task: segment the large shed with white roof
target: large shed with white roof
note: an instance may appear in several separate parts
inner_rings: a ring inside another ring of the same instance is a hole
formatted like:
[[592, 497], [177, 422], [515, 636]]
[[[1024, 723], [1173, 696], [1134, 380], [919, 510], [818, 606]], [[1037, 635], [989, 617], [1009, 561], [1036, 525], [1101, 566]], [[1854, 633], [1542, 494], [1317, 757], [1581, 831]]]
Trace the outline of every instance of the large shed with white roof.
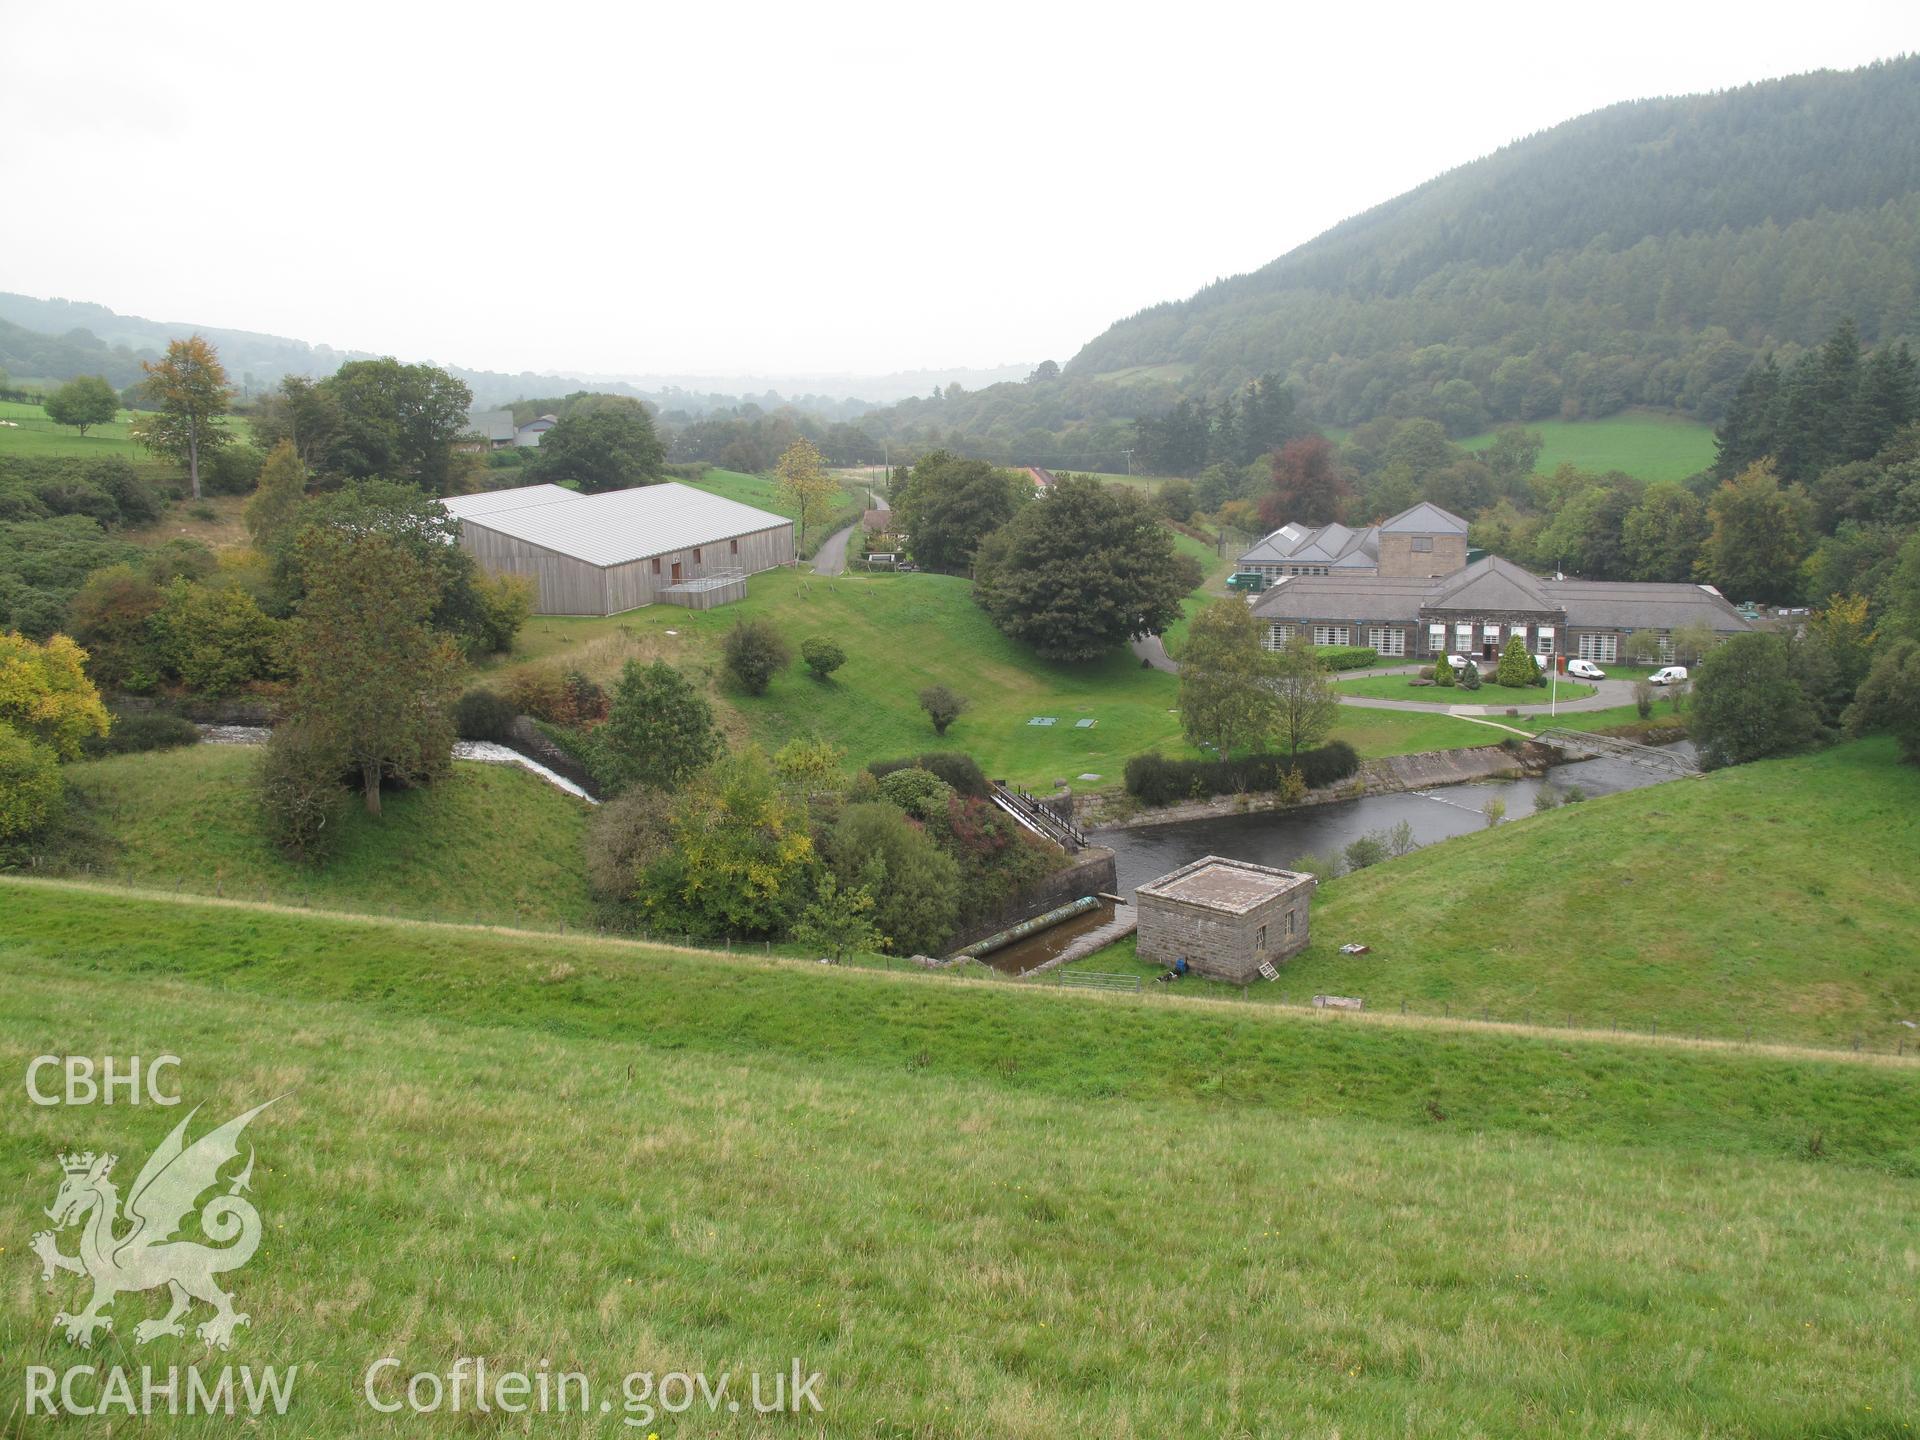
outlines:
[[795, 559], [793, 522], [785, 517], [674, 482], [586, 496], [551, 483], [449, 498], [441, 504], [461, 522], [461, 544], [489, 572], [526, 575], [536, 582], [535, 612], [540, 614], [609, 615], [661, 601], [703, 609], [744, 596], [746, 577]]

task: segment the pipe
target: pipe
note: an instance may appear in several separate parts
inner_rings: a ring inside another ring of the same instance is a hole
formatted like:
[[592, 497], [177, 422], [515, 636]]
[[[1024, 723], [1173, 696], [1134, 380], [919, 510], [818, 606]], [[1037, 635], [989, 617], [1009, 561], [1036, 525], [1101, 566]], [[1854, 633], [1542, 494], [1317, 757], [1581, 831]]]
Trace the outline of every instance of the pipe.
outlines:
[[1100, 901], [1091, 895], [1079, 899], [1008, 928], [955, 952], [953, 959], [978, 958], [1045, 930], [1065, 921], [1098, 908]]

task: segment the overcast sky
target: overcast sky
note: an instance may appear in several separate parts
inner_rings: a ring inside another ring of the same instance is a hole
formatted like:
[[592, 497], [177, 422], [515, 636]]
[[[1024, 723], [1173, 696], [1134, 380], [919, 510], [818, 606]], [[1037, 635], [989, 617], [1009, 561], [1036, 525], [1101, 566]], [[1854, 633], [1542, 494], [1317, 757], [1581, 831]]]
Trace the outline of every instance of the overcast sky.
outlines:
[[0, 0], [0, 132], [9, 136], [0, 289], [97, 301], [128, 314], [261, 331], [479, 368], [642, 374], [856, 373], [1067, 358], [1114, 319], [1266, 262], [1346, 216], [1531, 132], [1620, 99], [1711, 89], [1822, 67], [1849, 67], [1920, 46], [1913, 4], [1740, 5], [1448, 6], [1185, 4], [569, 5], [63, 4]]

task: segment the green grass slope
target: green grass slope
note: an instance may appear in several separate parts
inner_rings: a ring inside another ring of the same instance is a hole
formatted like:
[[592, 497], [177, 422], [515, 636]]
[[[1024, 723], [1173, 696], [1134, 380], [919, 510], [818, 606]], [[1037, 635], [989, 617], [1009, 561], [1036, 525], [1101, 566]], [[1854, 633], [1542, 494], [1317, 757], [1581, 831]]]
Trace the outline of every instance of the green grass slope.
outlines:
[[[213, 1119], [285, 1094], [248, 1132], [267, 1243], [232, 1283], [253, 1320], [224, 1362], [303, 1367], [286, 1434], [401, 1435], [421, 1422], [375, 1415], [359, 1396], [371, 1360], [443, 1372], [456, 1354], [585, 1373], [616, 1408], [599, 1423], [561, 1418], [560, 1434], [619, 1428], [619, 1377], [630, 1372], [819, 1370], [823, 1415], [798, 1423], [741, 1415], [642, 1423], [636, 1434], [994, 1436], [1197, 1434], [1908, 1435], [1920, 1357], [1910, 1216], [1920, 1104], [1910, 1067], [1304, 1019], [1238, 1007], [1134, 1001], [369, 921], [346, 922], [0, 881], [0, 1040], [12, 1053], [181, 1054], [181, 1089]], [[60, 1149], [113, 1145], [135, 1165], [177, 1120], [177, 1112], [37, 1110], [19, 1097], [0, 1136], [0, 1183], [36, 1207], [52, 1199]], [[208, 1363], [194, 1341], [128, 1342], [154, 1297], [123, 1295], [107, 1350], [83, 1356], [49, 1326], [81, 1293], [69, 1276], [46, 1295], [24, 1262], [0, 1297], [0, 1340], [15, 1365]], [[167, 1421], [169, 1435], [228, 1434], [226, 1418]]]
[[[1680, 481], [1712, 466], [1717, 448], [1713, 427], [1667, 411], [1631, 410], [1614, 416], [1588, 421], [1536, 421], [1522, 427], [1539, 434], [1544, 443], [1535, 469], [1547, 475], [1565, 463], [1587, 472], [1621, 471], [1647, 482]], [[1475, 451], [1493, 443], [1494, 431], [1460, 441], [1464, 448]]]
[[109, 840], [100, 860], [115, 876], [142, 885], [179, 886], [187, 892], [280, 900], [417, 917], [544, 925], [585, 923], [591, 910], [583, 874], [582, 845], [587, 806], [519, 768], [457, 761], [447, 780], [413, 791], [386, 795], [377, 821], [353, 805], [334, 859], [317, 871], [289, 862], [270, 845], [261, 830], [252, 785], [257, 749], [204, 744], [186, 749], [115, 757], [71, 766], [65, 771], [81, 813]]
[[[1069, 666], [1042, 661], [997, 631], [973, 601], [966, 579], [928, 574], [820, 577], [784, 570], [753, 576], [745, 601], [706, 613], [659, 605], [605, 620], [539, 616], [527, 624], [504, 668], [533, 661], [557, 661], [611, 680], [626, 658], [664, 658], [693, 672], [718, 676], [720, 645], [728, 628], [748, 617], [767, 618], [786, 635], [796, 658], [758, 698], [719, 683], [716, 693], [746, 736], [771, 747], [813, 732], [845, 746], [854, 765], [939, 748], [969, 750], [990, 774], [1033, 786], [1095, 773], [1081, 788], [1118, 784], [1127, 758], [1150, 749], [1192, 755], [1180, 733], [1177, 678], [1142, 667], [1124, 647], [1098, 662]], [[1491, 743], [1487, 728], [1442, 716], [1351, 711], [1335, 732], [1369, 756]], [[940, 739], [917, 704], [920, 689], [945, 683], [969, 699], [971, 706]], [[799, 643], [812, 635], [831, 636], [847, 650], [848, 663], [826, 683], [814, 681], [798, 657]], [[1048, 716], [1053, 726], [1030, 726], [1030, 719]]]
[[[1849, 1043], [1856, 1034], [1877, 1049], [1920, 1049], [1920, 1034], [1897, 1023], [1920, 1018], [1920, 768], [1898, 764], [1892, 743], [1876, 740], [1601, 798], [1461, 837], [1325, 885], [1315, 901], [1312, 945], [1284, 971], [1285, 990], [1363, 996], [1375, 1008], [1411, 1007], [1540, 1019], [1706, 1029], [1710, 1034]], [[1344, 942], [1366, 942], [1373, 952], [1356, 958], [1337, 954]]]
[[131, 437], [130, 423], [134, 412], [122, 409], [110, 423], [91, 427], [83, 437], [75, 428], [55, 424], [40, 405], [0, 400], [0, 421], [12, 422], [0, 426], [0, 457], [15, 455], [90, 458], [115, 455], [130, 458], [145, 458], [147, 453]]

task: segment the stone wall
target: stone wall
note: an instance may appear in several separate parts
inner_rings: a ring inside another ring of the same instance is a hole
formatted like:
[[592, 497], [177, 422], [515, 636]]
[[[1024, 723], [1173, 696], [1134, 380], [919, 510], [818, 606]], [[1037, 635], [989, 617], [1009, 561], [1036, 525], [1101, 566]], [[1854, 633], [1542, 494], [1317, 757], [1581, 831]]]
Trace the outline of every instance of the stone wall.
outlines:
[[[1262, 960], [1281, 965], [1308, 945], [1311, 886], [1279, 896], [1243, 915], [1234, 916], [1156, 896], [1137, 894], [1137, 952], [1142, 959], [1168, 965], [1183, 955], [1194, 971], [1206, 977], [1245, 984], [1255, 977]], [[1258, 944], [1261, 926], [1268, 930], [1265, 949]], [[1293, 929], [1289, 933], [1288, 916], [1293, 917]]]
[[947, 954], [1083, 896], [1117, 892], [1117, 873], [1112, 850], [1091, 846], [1078, 854], [1070, 865], [1020, 890], [993, 915], [977, 917], [965, 928], [950, 938], [941, 949]]
[[1415, 552], [1412, 547], [1414, 535], [1410, 533], [1383, 533], [1378, 536], [1379, 556], [1378, 574], [1382, 577], [1423, 578], [1450, 575], [1466, 566], [1467, 537], [1463, 535], [1431, 535], [1432, 547], [1430, 551]]

